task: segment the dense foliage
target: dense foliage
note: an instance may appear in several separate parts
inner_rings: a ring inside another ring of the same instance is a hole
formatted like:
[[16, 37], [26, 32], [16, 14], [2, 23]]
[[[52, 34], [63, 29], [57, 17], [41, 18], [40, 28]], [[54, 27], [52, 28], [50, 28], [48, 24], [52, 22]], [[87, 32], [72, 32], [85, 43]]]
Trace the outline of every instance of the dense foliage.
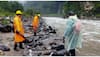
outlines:
[[25, 15], [30, 16], [34, 15], [36, 12], [39, 12], [45, 15], [49, 14], [52, 15], [50, 14], [55, 15], [67, 15], [68, 11], [72, 11], [71, 10], [73, 11], [80, 16], [80, 15], [89, 16], [100, 16], [100, 10], [99, 12], [100, 8], [100, 2], [96, 1], [98, 2], [91, 2], [93, 1], [89, 2], [93, 4], [92, 7], [93, 5], [93, 9], [89, 10], [88, 12], [85, 10], [84, 9], [85, 2], [76, 1], [78, 2], [72, 1], [25, 1], [24, 5], [21, 4], [17, 1], [0, 1], [0, 16], [14, 15], [14, 14], [17, 9], [21, 9], [25, 14]]
[[13, 15], [17, 9], [24, 10], [22, 4], [18, 3], [19, 2], [13, 1], [12, 2], [10, 1], [11, 2], [5, 1], [0, 1], [0, 16], [2, 16]]

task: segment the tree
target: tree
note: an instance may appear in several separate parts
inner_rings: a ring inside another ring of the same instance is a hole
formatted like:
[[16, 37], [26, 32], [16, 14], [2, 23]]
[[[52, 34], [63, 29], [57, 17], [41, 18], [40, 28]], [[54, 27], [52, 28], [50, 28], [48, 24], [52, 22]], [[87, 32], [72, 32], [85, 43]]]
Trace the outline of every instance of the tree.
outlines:
[[93, 14], [96, 16], [100, 16], [100, 2], [92, 2], [94, 3]]
[[25, 13], [26, 15], [33, 16], [35, 11], [33, 10], [35, 9], [30, 8], [26, 10]]
[[73, 11], [77, 14], [80, 15], [81, 9], [82, 11], [80, 4], [80, 2], [68, 1], [64, 3], [63, 10], [64, 15], [67, 15], [69, 11]]
[[39, 10], [42, 14], [57, 14], [59, 10], [59, 9], [63, 9], [58, 7], [64, 3], [60, 1], [27, 1], [24, 6], [25, 8], [25, 10], [31, 7], [32, 8], [33, 6], [35, 10]]
[[13, 12], [14, 12], [19, 9], [20, 10], [24, 11], [22, 4], [21, 4], [16, 1], [11, 1], [13, 2], [9, 2], [11, 6], [10, 11]]
[[3, 14], [0, 14], [1, 15], [5, 14], [3, 15], [9, 15], [13, 13], [15, 13], [16, 10], [19, 9], [23, 11], [24, 10], [22, 5], [16, 1], [8, 1], [10, 2], [6, 1], [0, 1], [0, 12]]

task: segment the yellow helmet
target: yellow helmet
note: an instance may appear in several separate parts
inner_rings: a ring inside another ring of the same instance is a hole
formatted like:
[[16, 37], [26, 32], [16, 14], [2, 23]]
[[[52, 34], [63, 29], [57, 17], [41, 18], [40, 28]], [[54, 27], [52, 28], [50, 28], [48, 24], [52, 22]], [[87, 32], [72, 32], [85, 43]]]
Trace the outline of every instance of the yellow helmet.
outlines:
[[17, 10], [16, 13], [17, 14], [22, 14], [21, 10]]

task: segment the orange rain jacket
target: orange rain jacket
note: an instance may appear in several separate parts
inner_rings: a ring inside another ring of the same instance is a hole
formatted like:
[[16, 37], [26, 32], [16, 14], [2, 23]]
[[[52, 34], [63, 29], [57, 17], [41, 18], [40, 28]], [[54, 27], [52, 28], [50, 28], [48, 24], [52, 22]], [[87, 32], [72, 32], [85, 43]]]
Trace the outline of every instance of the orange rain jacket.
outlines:
[[37, 16], [36, 15], [33, 19], [32, 24], [34, 32], [36, 32], [39, 26], [39, 17]]
[[24, 29], [22, 23], [21, 18], [17, 16], [15, 16], [14, 21], [14, 33], [15, 31], [14, 40], [16, 42], [23, 42], [25, 39], [23, 37], [16, 33], [17, 30], [20, 34], [24, 35], [22, 34], [24, 34]]

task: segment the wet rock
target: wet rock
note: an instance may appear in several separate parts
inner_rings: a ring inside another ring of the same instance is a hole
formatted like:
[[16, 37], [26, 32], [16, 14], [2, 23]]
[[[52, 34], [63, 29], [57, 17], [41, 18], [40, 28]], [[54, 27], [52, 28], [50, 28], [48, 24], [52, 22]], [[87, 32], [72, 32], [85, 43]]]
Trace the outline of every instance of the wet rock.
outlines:
[[63, 48], [63, 50], [57, 51], [52, 54], [52, 56], [63, 56], [67, 53], [66, 52]]
[[45, 47], [42, 48], [45, 50], [47, 50], [47, 48]]
[[0, 23], [0, 31], [6, 33], [7, 32], [11, 32], [12, 28], [10, 25], [1, 25]]
[[41, 42], [39, 42], [38, 45], [41, 46], [44, 44]]
[[4, 45], [0, 45], [0, 50], [5, 51], [10, 51], [10, 48]]
[[0, 56], [4, 56], [5, 55], [3, 51], [1, 49], [0, 51]]
[[43, 53], [38, 53], [37, 56], [41, 56], [42, 54]]
[[43, 37], [41, 36], [39, 36], [39, 39]]
[[0, 38], [0, 43], [3, 39]]
[[7, 38], [8, 41], [14, 41], [14, 38]]
[[43, 43], [41, 42], [39, 42], [35, 44], [34, 47], [41, 46], [43, 46]]
[[49, 33], [51, 33], [56, 34], [56, 30], [50, 26], [48, 26]]
[[31, 43], [35, 40], [33, 39], [28, 39], [26, 37], [24, 43], [27, 44], [27, 43]]
[[55, 29], [49, 32], [50, 33], [56, 34], [56, 30]]
[[46, 56], [50, 55], [51, 52], [47, 52], [42, 55], [48, 55]]
[[51, 49], [55, 49], [57, 51], [64, 49], [64, 45], [55, 45], [57, 46], [52, 46]]
[[51, 30], [52, 30], [54, 29], [50, 26], [47, 27]]
[[57, 45], [57, 43], [53, 42], [48, 44], [51, 46], [54, 45]]

